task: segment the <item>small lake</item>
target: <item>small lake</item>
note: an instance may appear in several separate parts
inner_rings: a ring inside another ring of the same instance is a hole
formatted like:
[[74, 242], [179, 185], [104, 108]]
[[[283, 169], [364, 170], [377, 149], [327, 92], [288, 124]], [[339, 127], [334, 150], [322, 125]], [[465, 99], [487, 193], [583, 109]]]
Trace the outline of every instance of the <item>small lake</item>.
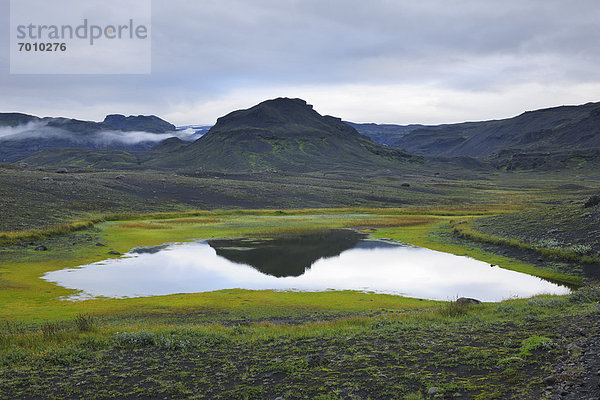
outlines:
[[168, 244], [154, 247], [137, 248], [119, 258], [110, 259], [78, 267], [49, 272], [43, 278], [64, 287], [81, 291], [70, 300], [98, 297], [120, 298], [203, 292], [236, 288], [256, 290], [265, 289], [303, 291], [353, 290], [439, 300], [452, 300], [458, 297], [471, 297], [486, 301], [498, 301], [513, 297], [528, 297], [538, 294], [568, 294], [570, 289], [533, 276], [503, 269], [468, 257], [454, 255], [384, 240], [370, 240], [363, 234], [350, 230], [333, 230], [304, 236], [260, 239], [225, 239]]

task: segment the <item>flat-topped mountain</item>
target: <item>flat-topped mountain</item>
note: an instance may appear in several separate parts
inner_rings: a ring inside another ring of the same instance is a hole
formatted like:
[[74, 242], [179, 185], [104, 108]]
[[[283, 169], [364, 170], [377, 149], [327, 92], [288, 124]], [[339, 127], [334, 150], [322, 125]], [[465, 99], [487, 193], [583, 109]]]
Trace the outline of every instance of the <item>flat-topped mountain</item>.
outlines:
[[402, 150], [383, 146], [358, 133], [355, 129], [332, 116], [322, 116], [302, 99], [278, 98], [272, 100], [268, 100], [248, 109], [235, 111], [218, 119], [216, 124], [203, 137], [166, 157], [157, 156], [146, 163], [147, 166], [162, 167], [168, 166], [182, 168], [194, 166], [219, 171], [229, 171], [242, 172], [272, 170], [301, 171], [323, 171], [335, 169], [367, 169], [400, 167], [405, 162], [420, 162], [421, 159]]
[[156, 133], [162, 133], [175, 131], [176, 127], [172, 124], [156, 116], [152, 115], [146, 116], [142, 115], [125, 117], [124, 115], [118, 114], [112, 114], [106, 116], [104, 120], [101, 124], [105, 129], [110, 129], [122, 131], [138, 131]]

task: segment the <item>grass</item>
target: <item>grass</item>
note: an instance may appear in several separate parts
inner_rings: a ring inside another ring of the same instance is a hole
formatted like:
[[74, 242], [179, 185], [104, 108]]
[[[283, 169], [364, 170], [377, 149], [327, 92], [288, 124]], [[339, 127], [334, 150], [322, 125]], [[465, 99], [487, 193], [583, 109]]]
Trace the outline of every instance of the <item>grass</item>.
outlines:
[[600, 263], [600, 257], [586, 255], [587, 251], [581, 251], [588, 248], [582, 245], [578, 246], [562, 246], [556, 242], [543, 241], [529, 242], [515, 238], [503, 237], [487, 233], [484, 233], [474, 229], [468, 223], [452, 226], [452, 233], [458, 236], [469, 240], [474, 241], [512, 247], [523, 250], [531, 250], [545, 257], [588, 264]]
[[[564, 361], [560, 352], [568, 344], [556, 335], [558, 325], [566, 332], [575, 320], [585, 321], [597, 308], [600, 290], [590, 287], [566, 297], [540, 296], [533, 299], [464, 306], [451, 303], [346, 291], [316, 292], [288, 292], [233, 290], [128, 299], [95, 299], [75, 302], [59, 300], [76, 292], [39, 279], [45, 272], [102, 260], [109, 249], [124, 253], [132, 248], [200, 238], [242, 237], [256, 235], [289, 235], [331, 228], [356, 228], [370, 232], [373, 237], [393, 239], [438, 250], [469, 256], [511, 269], [578, 283], [577, 277], [560, 274], [454, 241], [447, 232], [455, 222], [502, 212], [498, 205], [445, 209], [438, 207], [375, 209], [371, 208], [298, 210], [221, 210], [103, 216], [85, 229], [46, 239], [49, 250], [41, 253], [14, 245], [1, 254], [0, 278], [6, 288], [0, 291], [0, 319], [0, 388], [11, 397], [86, 398], [140, 397], [211, 398], [359, 398], [427, 398], [429, 388], [436, 387], [440, 396], [468, 395], [474, 398], [505, 398], [517, 389], [524, 398], [539, 397], [540, 380], [555, 363]], [[580, 322], [581, 329], [594, 329], [585, 325], [591, 322]], [[37, 370], [35, 377], [27, 372]]]
[[[584, 318], [598, 313], [598, 304], [584, 299], [600, 299], [600, 287], [584, 289], [593, 295], [547, 296], [462, 307], [460, 312], [448, 312], [449, 304], [426, 304], [422, 307], [392, 310], [373, 315], [366, 314], [315, 321], [276, 323], [267, 320], [231, 324], [227, 319], [196, 323], [191, 317], [179, 324], [163, 323], [161, 319], [150, 316], [145, 320], [135, 322], [122, 315], [119, 322], [98, 316], [92, 330], [80, 329], [78, 317], [27, 328], [9, 326], [0, 331], [0, 386], [5, 394], [14, 398], [25, 396], [52, 398], [168, 397], [187, 398], [251, 398], [255, 396], [271, 398], [353, 398], [426, 398], [430, 388], [436, 387], [440, 396], [488, 399], [519, 398], [543, 398], [543, 378], [557, 365], [566, 365], [565, 376], [577, 376], [576, 367], [568, 367], [579, 354], [570, 355], [565, 349], [580, 338], [579, 330], [594, 331], [597, 321], [593, 318]], [[28, 374], [33, 368], [38, 372], [34, 375]]]
[[[323, 229], [353, 227], [369, 230], [374, 237], [384, 237], [455, 254], [463, 254], [510, 269], [556, 280], [578, 283], [579, 278], [532, 266], [516, 260], [486, 252], [476, 248], [465, 250], [465, 247], [447, 240], [434, 233], [457, 216], [403, 214], [408, 210], [396, 209], [385, 215], [385, 209], [370, 213], [370, 209], [346, 210], [329, 210], [323, 214], [320, 210], [280, 211], [276, 210], [195, 212], [198, 222], [190, 223], [190, 213], [167, 213], [155, 215], [150, 220], [146, 214], [135, 220], [130, 214], [118, 222], [116, 216], [106, 217], [111, 221], [98, 223], [92, 231], [79, 231], [75, 237], [87, 238], [72, 246], [71, 239], [65, 239], [66, 243], [48, 244], [49, 251], [41, 252], [18, 248], [11, 253], [4, 253], [0, 277], [7, 290], [0, 290], [0, 300], [5, 306], [0, 312], [0, 317], [12, 320], [19, 318], [34, 321], [59, 319], [85, 313], [168, 314], [172, 312], [203, 310], [214, 312], [229, 312], [233, 316], [246, 315], [250, 318], [259, 318], [267, 313], [280, 313], [284, 316], [326, 311], [345, 312], [359, 312], [376, 307], [388, 309], [415, 301], [392, 296], [374, 297], [374, 304], [369, 305], [361, 301], [362, 294], [340, 292], [316, 294], [263, 292], [242, 292], [232, 297], [229, 291], [118, 300], [102, 299], [79, 302], [66, 302], [59, 299], [76, 293], [38, 278], [46, 272], [99, 261], [105, 258], [108, 249], [125, 254], [133, 247], [150, 246], [199, 238], [208, 239], [212, 238], [272, 235], [291, 235]], [[184, 215], [187, 222], [180, 224], [175, 222], [175, 217]], [[96, 247], [95, 242], [101, 242], [106, 247]]]

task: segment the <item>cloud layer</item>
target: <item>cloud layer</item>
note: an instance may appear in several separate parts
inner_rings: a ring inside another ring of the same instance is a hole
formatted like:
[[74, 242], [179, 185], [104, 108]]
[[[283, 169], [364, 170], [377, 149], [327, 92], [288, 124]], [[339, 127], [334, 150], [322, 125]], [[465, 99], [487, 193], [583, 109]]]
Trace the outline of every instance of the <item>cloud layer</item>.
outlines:
[[[40, 115], [59, 115], [96, 120], [109, 113], [136, 114], [156, 114], [176, 124], [211, 123], [232, 109], [250, 106], [261, 100], [278, 96], [303, 97], [322, 113], [334, 114], [347, 120], [401, 123], [434, 123], [507, 117], [529, 109], [599, 100], [600, 76], [600, 8], [595, 0], [568, 2], [557, 0], [481, 1], [451, 0], [400, 1], [312, 0], [229, 0], [193, 2], [181, 0], [154, 0], [152, 33], [153, 49], [152, 74], [119, 76], [12, 76], [8, 74], [8, 39], [0, 42], [0, 110], [28, 112]], [[0, 0], [0, 24], [8, 30], [8, 0]]]

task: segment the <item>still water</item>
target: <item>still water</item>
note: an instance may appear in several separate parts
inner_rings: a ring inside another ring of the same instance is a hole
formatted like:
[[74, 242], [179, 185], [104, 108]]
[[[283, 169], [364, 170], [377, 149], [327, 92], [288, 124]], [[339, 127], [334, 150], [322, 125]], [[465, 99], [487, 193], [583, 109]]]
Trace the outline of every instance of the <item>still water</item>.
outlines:
[[383, 240], [369, 240], [362, 234], [349, 230], [333, 230], [320, 233], [295, 237], [263, 239], [224, 239], [171, 244], [135, 249], [121, 257], [72, 268], [49, 272], [43, 278], [64, 287], [81, 291], [69, 299], [82, 299], [94, 297], [133, 297], [202, 292], [237, 288], [259, 290], [264, 289], [310, 291], [337, 290], [356, 290], [441, 300], [451, 300], [461, 296], [472, 297], [485, 301], [498, 301], [512, 297], [527, 297], [542, 293], [567, 294], [569, 289], [533, 276], [503, 269], [469, 258]]

